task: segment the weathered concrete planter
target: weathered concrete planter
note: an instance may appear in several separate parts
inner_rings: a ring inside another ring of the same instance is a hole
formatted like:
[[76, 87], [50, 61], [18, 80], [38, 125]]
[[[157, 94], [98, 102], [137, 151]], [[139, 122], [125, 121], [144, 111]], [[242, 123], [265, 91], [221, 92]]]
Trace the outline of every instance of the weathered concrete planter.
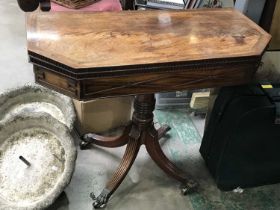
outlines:
[[9, 209], [13, 210], [22, 209], [42, 209], [47, 207], [52, 204], [70, 182], [74, 170], [76, 157], [76, 150], [73, 139], [68, 128], [64, 125], [48, 114], [38, 113], [27, 114], [18, 115], [13, 119], [0, 123], [0, 209]]
[[47, 113], [66, 125], [72, 131], [76, 116], [72, 101], [70, 98], [56, 92], [50, 90], [38, 85], [27, 85], [22, 87], [10, 90], [4, 93], [0, 94], [0, 123], [4, 122], [17, 115], [23, 113], [41, 113], [39, 112]]

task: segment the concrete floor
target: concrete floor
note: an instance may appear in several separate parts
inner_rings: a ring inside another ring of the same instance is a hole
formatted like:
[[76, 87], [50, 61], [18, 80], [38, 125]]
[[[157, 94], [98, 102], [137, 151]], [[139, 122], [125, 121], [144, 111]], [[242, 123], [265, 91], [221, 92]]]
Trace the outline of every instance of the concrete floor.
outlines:
[[[153, 209], [192, 209], [181, 199], [185, 199], [180, 194], [177, 188], [177, 183], [165, 177], [159, 169], [147, 173], [146, 168], [156, 167], [150, 160], [145, 150], [141, 149], [140, 155], [137, 159], [136, 163], [132, 168], [129, 175], [131, 181], [125, 181], [122, 186], [117, 192], [118, 196], [112, 198], [114, 201], [114, 206], [109, 206], [110, 209], [149, 209], [153, 206]], [[32, 67], [28, 62], [26, 47], [25, 16], [23, 12], [18, 8], [16, 1], [12, 1], [0, 0], [0, 11], [1, 15], [0, 22], [0, 26], [1, 30], [0, 35], [0, 48], [1, 52], [0, 61], [1, 65], [0, 70], [0, 93], [9, 89], [15, 87], [29, 83], [34, 83]], [[91, 202], [88, 194], [92, 191], [99, 192], [118, 164], [124, 151], [124, 147], [116, 150], [94, 148], [96, 149], [85, 151], [79, 151], [75, 173], [71, 183], [65, 191], [57, 201], [49, 210], [85, 210], [92, 209]], [[201, 134], [203, 133], [203, 128], [204, 120], [199, 118], [194, 122], [198, 127]], [[94, 182], [102, 183], [98, 189], [93, 189]], [[125, 194], [133, 192], [129, 197], [125, 199]], [[158, 183], [157, 179], [163, 178], [162, 182]], [[92, 177], [97, 173], [98, 179]], [[173, 199], [162, 199], [168, 197]]]
[[28, 61], [26, 47], [25, 16], [23, 12], [21, 12], [17, 5], [17, 1], [10, 1], [0, 0], [0, 10], [1, 14], [0, 23], [1, 28], [0, 37], [1, 42], [0, 45], [0, 49], [1, 53], [0, 60], [1, 65], [0, 70], [0, 92], [10, 88], [28, 83], [34, 81], [32, 69], [32, 65], [27, 62]]

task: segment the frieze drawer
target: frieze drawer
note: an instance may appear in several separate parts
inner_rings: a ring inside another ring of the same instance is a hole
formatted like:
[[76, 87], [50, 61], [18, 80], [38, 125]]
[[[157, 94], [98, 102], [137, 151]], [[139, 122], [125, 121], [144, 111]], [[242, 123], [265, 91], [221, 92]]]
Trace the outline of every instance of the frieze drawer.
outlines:
[[53, 72], [43, 68], [42, 67], [34, 66], [35, 79], [36, 83], [52, 88], [59, 92], [75, 98], [79, 99], [80, 87], [79, 81], [74, 80], [67, 77], [61, 74], [53, 73]]

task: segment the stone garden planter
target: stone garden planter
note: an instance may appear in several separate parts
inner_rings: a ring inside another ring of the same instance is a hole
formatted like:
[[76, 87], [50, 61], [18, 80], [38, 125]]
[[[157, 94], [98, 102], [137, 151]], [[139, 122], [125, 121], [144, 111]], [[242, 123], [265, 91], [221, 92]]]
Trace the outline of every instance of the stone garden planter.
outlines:
[[28, 85], [20, 88], [13, 89], [4, 93], [0, 94], [0, 123], [8, 120], [13, 117], [22, 113], [41, 113], [39, 112], [47, 113], [66, 125], [72, 131], [76, 116], [72, 101], [70, 98], [56, 92], [47, 89], [37, 85]]
[[[0, 123], [0, 209], [9, 209], [13, 210], [22, 209], [42, 209], [47, 207], [53, 203], [69, 183], [74, 171], [76, 156], [76, 150], [73, 139], [68, 128], [65, 125], [46, 113], [22, 113], [10, 120]], [[11, 104], [16, 105], [18, 101], [27, 101], [26, 98], [32, 99], [34, 95], [40, 96], [41, 101], [47, 102], [50, 98], [43, 100], [44, 90], [29, 87], [22, 92], [22, 96], [10, 95]], [[1, 98], [3, 101], [3, 94]], [[54, 94], [52, 97], [56, 97]]]

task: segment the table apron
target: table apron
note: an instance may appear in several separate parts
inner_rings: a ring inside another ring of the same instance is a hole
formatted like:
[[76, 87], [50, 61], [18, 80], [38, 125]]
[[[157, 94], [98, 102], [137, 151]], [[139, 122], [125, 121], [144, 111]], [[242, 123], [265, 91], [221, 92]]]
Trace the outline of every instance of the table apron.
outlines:
[[250, 63], [239, 65], [225, 66], [218, 66], [214, 68], [204, 69], [193, 69], [164, 72], [138, 73], [125, 75], [97, 77], [82, 79], [75, 79], [71, 78], [66, 75], [54, 72], [50, 69], [48, 69], [34, 65], [34, 69], [36, 82], [69, 96], [81, 100], [88, 100], [96, 98], [112, 97], [119, 96], [145, 94], [161, 92], [177, 91], [181, 90], [203, 88], [209, 88], [244, 84], [250, 82], [259, 64], [250, 62]]

